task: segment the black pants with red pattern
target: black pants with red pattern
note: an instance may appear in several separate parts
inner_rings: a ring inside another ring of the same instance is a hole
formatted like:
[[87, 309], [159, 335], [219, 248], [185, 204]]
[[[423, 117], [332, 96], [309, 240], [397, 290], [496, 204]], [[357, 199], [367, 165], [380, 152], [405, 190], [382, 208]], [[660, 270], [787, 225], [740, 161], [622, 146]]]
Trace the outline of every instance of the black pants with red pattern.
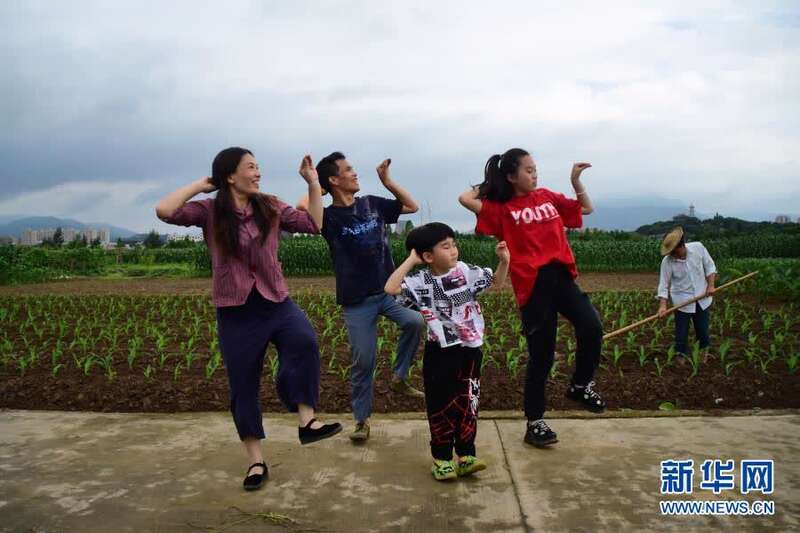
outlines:
[[474, 443], [477, 431], [477, 421], [480, 392], [480, 373], [482, 354], [480, 348], [471, 348], [458, 345], [442, 349], [438, 343], [428, 341], [425, 346], [423, 361], [423, 372], [426, 404], [431, 436], [431, 452], [434, 459], [452, 460], [454, 448], [457, 456], [476, 455]]

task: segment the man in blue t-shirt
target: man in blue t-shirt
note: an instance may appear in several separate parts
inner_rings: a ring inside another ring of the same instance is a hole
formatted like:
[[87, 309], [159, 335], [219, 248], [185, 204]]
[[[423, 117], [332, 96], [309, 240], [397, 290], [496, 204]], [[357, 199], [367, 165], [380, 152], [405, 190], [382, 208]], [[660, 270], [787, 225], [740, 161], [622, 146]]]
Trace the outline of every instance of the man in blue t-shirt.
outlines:
[[[400, 215], [414, 213], [419, 209], [411, 195], [392, 179], [389, 171], [390, 159], [383, 161], [376, 169], [383, 186], [395, 197], [391, 199], [371, 195], [355, 197], [360, 188], [357, 174], [342, 152], [334, 152], [320, 161], [316, 167], [323, 191], [331, 194], [333, 201], [324, 211], [321, 233], [328, 243], [335, 273], [337, 303], [342, 305], [354, 363], [351, 370], [352, 394], [352, 407], [356, 425], [350, 437], [354, 442], [365, 442], [369, 437], [369, 417], [372, 411], [374, 376], [377, 352], [377, 318], [382, 315], [395, 322], [402, 330], [398, 345], [391, 386], [394, 391], [424, 399], [423, 393], [410, 386], [406, 380], [408, 370], [414, 359], [425, 324], [421, 314], [402, 306], [384, 292], [384, 285], [394, 269], [388, 238], [387, 224], [396, 223]], [[300, 202], [297, 208], [304, 209], [308, 198]]]

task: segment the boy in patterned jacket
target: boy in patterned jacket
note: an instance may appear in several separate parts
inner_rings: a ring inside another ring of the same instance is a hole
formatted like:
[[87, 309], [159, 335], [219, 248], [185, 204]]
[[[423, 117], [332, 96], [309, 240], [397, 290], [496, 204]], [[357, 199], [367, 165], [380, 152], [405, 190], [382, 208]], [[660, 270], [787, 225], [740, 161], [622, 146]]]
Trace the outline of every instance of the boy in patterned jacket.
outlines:
[[[480, 390], [480, 376], [484, 322], [477, 296], [492, 285], [501, 288], [507, 275], [510, 255], [504, 241], [497, 244], [496, 252], [500, 261], [495, 276], [492, 270], [459, 262], [454, 232], [448, 225], [434, 222], [414, 229], [405, 240], [410, 255], [390, 276], [385, 286], [385, 293], [398, 296], [402, 304], [420, 310], [428, 326], [428, 336], [424, 351], [423, 370], [427, 411], [431, 435], [431, 452], [434, 460], [432, 472], [435, 479], [441, 481], [470, 475], [486, 468], [486, 464], [476, 457], [475, 441]], [[417, 265], [426, 265], [423, 269], [410, 273]], [[457, 455], [457, 462], [453, 461], [453, 449]]]

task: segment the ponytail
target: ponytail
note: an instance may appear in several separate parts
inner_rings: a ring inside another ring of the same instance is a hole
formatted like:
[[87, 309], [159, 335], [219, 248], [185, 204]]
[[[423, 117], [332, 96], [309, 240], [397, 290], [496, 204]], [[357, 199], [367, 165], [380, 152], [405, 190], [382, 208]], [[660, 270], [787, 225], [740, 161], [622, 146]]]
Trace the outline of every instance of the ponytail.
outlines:
[[526, 151], [519, 148], [511, 148], [502, 155], [496, 154], [491, 156], [486, 163], [484, 173], [484, 182], [478, 186], [478, 198], [499, 202], [506, 202], [513, 197], [513, 188], [507, 177], [516, 173], [519, 165], [519, 160], [524, 157], [530, 154]]

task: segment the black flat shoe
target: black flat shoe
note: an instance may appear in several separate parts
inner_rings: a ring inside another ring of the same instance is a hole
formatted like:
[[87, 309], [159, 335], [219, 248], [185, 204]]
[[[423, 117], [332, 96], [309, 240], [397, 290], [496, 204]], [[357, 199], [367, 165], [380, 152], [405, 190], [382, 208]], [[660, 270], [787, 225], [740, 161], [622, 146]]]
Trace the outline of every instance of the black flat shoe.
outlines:
[[[263, 462], [255, 463], [249, 467], [246, 473], [246, 478], [244, 479], [243, 486], [245, 490], [250, 491], [258, 490], [268, 478], [268, 470], [267, 465]], [[247, 475], [251, 469], [260, 465], [264, 470], [262, 474], [255, 474]]]
[[310, 427], [317, 419], [313, 419], [304, 427], [299, 427], [298, 429], [299, 439], [302, 445], [308, 444], [331, 437], [342, 431], [342, 427], [340, 423], [326, 424], [317, 429], [313, 429]]

